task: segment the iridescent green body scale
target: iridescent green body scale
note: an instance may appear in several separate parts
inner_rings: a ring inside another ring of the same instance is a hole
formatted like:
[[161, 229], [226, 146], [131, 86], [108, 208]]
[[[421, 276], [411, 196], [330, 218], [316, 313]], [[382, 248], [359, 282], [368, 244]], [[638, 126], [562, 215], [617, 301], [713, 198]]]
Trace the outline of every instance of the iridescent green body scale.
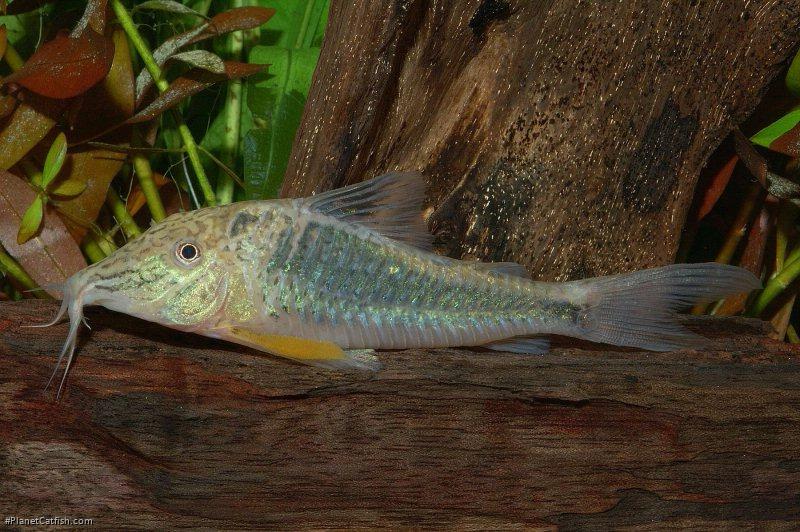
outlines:
[[377, 369], [380, 365], [371, 350], [422, 347], [483, 346], [491, 349], [524, 353], [546, 353], [548, 333], [662, 351], [697, 344], [699, 338], [676, 324], [672, 317], [676, 308], [754, 288], [760, 284], [751, 274], [738, 268], [714, 264], [676, 265], [615, 276], [564, 283], [533, 282], [516, 263], [484, 263], [454, 260], [428, 251], [430, 239], [420, 214], [425, 182], [416, 174], [388, 174], [366, 182], [303, 199], [245, 202], [173, 215], [104, 260], [72, 276], [64, 288], [64, 302], [57, 320], [68, 311], [71, 321], [70, 334], [59, 359], [72, 359], [83, 305], [97, 304], [174, 328], [232, 341], [312, 365], [334, 368]]

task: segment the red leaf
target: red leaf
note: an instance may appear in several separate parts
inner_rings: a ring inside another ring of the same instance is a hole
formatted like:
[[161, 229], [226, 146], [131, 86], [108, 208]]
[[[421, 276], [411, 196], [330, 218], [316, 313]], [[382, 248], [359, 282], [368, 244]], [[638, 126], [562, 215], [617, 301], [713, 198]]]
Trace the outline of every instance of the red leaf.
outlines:
[[16, 108], [18, 103], [16, 99], [9, 95], [4, 96], [0, 96], [0, 119], [4, 118], [13, 112]]
[[107, 0], [89, 0], [85, 10], [81, 18], [71, 33], [71, 37], [78, 37], [86, 31], [87, 27], [99, 34], [105, 34], [107, 11]]
[[86, 183], [87, 187], [84, 192], [72, 199], [58, 202], [60, 212], [64, 214], [64, 222], [71, 234], [78, 240], [82, 239], [91, 223], [95, 221], [104, 203], [110, 183], [122, 167], [126, 158], [125, 154], [99, 149], [68, 154], [64, 168], [59, 175], [59, 179], [64, 181], [69, 180]]
[[[165, 41], [153, 52], [153, 56], [158, 66], [163, 66], [170, 57], [184, 47], [228, 32], [256, 28], [270, 19], [275, 13], [274, 9], [255, 7], [243, 7], [228, 10], [215, 16], [211, 20], [183, 33], [176, 35]], [[136, 106], [140, 106], [153, 82], [152, 78], [147, 70], [143, 68], [136, 81]]]
[[706, 181], [700, 184], [698, 192], [699, 200], [699, 206], [697, 210], [697, 220], [703, 219], [714, 207], [727, 186], [732, 174], [739, 159], [738, 155], [733, 155], [723, 166]]
[[0, 131], [0, 169], [7, 169], [14, 165], [41, 141], [53, 127], [56, 121], [53, 117], [61, 111], [63, 106], [60, 102], [29, 94], [26, 96], [35, 96], [17, 104]]
[[114, 46], [111, 40], [87, 28], [78, 38], [62, 34], [42, 45], [23, 66], [20, 70], [7, 77], [4, 82], [15, 82], [41, 95], [56, 99], [71, 98], [85, 92], [105, 77], [111, 66], [114, 53]]
[[742, 162], [754, 177], [756, 177], [763, 186], [767, 187], [767, 180], [768, 166], [766, 160], [758, 152], [750, 140], [737, 128], [733, 130], [734, 147]]
[[225, 33], [256, 28], [269, 20], [274, 15], [275, 10], [270, 8], [256, 7], [242, 7], [225, 11], [216, 15], [210, 20], [206, 29], [201, 33], [189, 41], [189, 45], [208, 38], [217, 36]]
[[797, 124], [791, 129], [774, 140], [769, 147], [772, 150], [794, 157], [800, 156], [800, 124]]
[[7, 47], [7, 30], [5, 25], [0, 25], [0, 58], [4, 57]]
[[174, 80], [166, 91], [158, 96], [154, 101], [125, 122], [129, 124], [141, 123], [154, 119], [166, 111], [174, 107], [182, 100], [195, 94], [212, 85], [221, 81], [240, 78], [252, 75], [264, 70], [267, 65], [258, 65], [228, 61], [225, 65], [225, 74], [214, 74], [202, 69], [194, 69], [189, 71], [185, 75]]
[[[116, 30], [112, 36], [115, 44], [114, 57], [110, 71], [103, 80], [81, 96], [81, 104], [77, 111], [75, 123], [71, 123], [67, 133], [71, 144], [81, 139], [93, 138], [107, 130], [109, 124], [116, 124], [134, 115], [134, 104], [133, 73], [130, 53], [126, 36], [122, 30]], [[128, 142], [130, 137], [123, 130], [120, 135], [105, 140], [108, 142]]]
[[[57, 215], [51, 211], [45, 212], [42, 232], [22, 245], [17, 245], [17, 234], [22, 216], [28, 205], [32, 203], [35, 195], [27, 183], [20, 178], [4, 170], [0, 170], [0, 241], [10, 255], [14, 257], [40, 286], [64, 283], [68, 277], [86, 266], [85, 260], [79, 248]], [[56, 290], [46, 289], [52, 295], [58, 295]]]

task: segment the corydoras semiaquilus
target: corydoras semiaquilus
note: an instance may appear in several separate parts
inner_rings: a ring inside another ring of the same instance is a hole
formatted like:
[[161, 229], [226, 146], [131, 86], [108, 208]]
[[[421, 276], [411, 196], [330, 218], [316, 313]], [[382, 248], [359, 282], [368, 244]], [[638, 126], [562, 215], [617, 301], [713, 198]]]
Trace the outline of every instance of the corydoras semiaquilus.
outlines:
[[373, 349], [472, 346], [521, 353], [545, 353], [548, 348], [547, 334], [565, 335], [597, 342], [661, 351], [699, 345], [703, 340], [674, 321], [675, 311], [701, 301], [714, 300], [760, 287], [759, 281], [745, 269], [714, 263], [674, 265], [624, 274], [563, 283], [533, 282], [522, 267], [513, 263], [484, 263], [451, 259], [428, 251], [431, 239], [422, 220], [421, 209], [425, 185], [418, 173], [394, 173], [304, 199], [243, 202], [172, 215], [100, 262], [75, 273], [65, 284], [62, 307], [53, 323], [69, 314], [69, 333], [53, 374], [67, 358], [59, 394], [72, 360], [84, 305], [99, 305], [176, 329], [230, 341], [308, 364], [336, 369], [353, 368], [374, 370], [380, 367]]

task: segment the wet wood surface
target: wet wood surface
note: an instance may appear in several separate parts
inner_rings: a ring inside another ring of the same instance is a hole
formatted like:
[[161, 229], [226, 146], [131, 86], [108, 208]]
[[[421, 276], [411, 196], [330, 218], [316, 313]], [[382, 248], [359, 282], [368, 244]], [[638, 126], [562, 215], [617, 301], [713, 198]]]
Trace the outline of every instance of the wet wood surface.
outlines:
[[685, 526], [697, 528], [797, 528], [800, 524], [800, 368], [797, 348], [768, 339], [761, 321], [695, 318], [690, 326], [714, 339], [704, 352], [651, 353], [561, 342], [545, 357], [446, 349], [381, 353], [386, 369], [375, 374], [330, 372], [287, 363], [238, 347], [172, 331], [101, 309], [86, 309], [93, 332], [85, 331], [61, 401], [42, 391], [67, 330], [64, 324], [43, 330], [19, 327], [49, 318], [56, 310], [55, 302], [0, 303], [0, 515], [91, 517], [99, 528], [192, 526], [199, 527], [336, 528], [362, 526], [489, 528], [529, 527], [598, 528]]
[[800, 0], [627, 1], [623, 2], [516, 0], [358, 0], [332, 3], [328, 29], [283, 189], [285, 196], [300, 196], [363, 180], [393, 169], [424, 171], [429, 181], [429, 225], [437, 232], [439, 249], [452, 256], [521, 262], [539, 280], [567, 280], [640, 269], [673, 262], [698, 175], [708, 157], [730, 131], [751, 113], [768, 85], [800, 43]]

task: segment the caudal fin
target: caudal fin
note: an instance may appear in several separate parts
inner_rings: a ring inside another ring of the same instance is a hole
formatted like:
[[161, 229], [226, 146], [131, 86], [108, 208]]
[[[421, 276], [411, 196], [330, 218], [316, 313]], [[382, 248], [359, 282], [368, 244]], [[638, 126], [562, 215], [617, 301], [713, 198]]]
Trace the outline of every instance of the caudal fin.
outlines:
[[629, 273], [579, 281], [575, 283], [586, 290], [585, 307], [580, 319], [581, 337], [592, 341], [616, 345], [635, 347], [656, 351], [666, 351], [702, 345], [704, 338], [689, 331], [676, 321], [676, 312], [700, 302], [711, 301], [760, 288], [761, 284], [753, 274], [742, 268], [716, 263], [701, 263], [697, 264], [679, 264]]

